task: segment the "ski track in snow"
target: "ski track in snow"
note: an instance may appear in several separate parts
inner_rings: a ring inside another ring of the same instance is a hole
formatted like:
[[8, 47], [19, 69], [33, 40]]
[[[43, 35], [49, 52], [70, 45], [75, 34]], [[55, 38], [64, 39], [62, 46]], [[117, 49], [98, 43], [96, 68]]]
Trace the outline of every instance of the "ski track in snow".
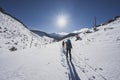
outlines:
[[77, 72], [75, 68], [73, 63], [68, 61], [68, 60], [67, 58], [67, 62], [69, 69], [70, 74], [69, 75], [69, 80], [81, 80], [80, 77], [79, 77]]
[[61, 48], [62, 52], [61, 50], [62, 53], [61, 54], [62, 60], [60, 61], [64, 62], [62, 63], [67, 65], [65, 66], [64, 64], [63, 66], [68, 68], [65, 69], [68, 69], [68, 74], [69, 80], [81, 80], [80, 77], [79, 77], [77, 72], [73, 63], [67, 59], [66, 58], [64, 55], [65, 55], [65, 51]]
[[81, 70], [85, 75], [88, 79], [89, 80], [107, 80], [104, 76], [94, 70], [94, 68], [84, 61], [79, 57], [78, 58], [80, 59], [77, 64], [75, 59], [73, 59], [75, 63], [79, 70]]
[[[120, 80], [120, 66], [120, 57], [119, 59], [120, 53], [120, 49], [119, 51], [120, 45], [120, 18], [116, 19], [115, 21], [105, 25], [102, 25], [96, 29], [98, 29], [98, 31], [90, 33], [86, 33], [86, 29], [81, 30], [83, 32], [79, 35], [82, 39], [83, 40], [75, 41], [76, 37], [70, 37], [71, 41], [73, 42], [72, 57], [72, 62], [68, 61], [70, 60], [65, 58], [65, 50], [63, 50], [61, 46], [61, 42], [51, 43], [53, 40], [53, 39], [46, 37], [41, 37], [35, 34], [30, 32], [25, 26], [9, 16], [0, 12], [0, 22], [1, 20], [0, 27], [0, 76], [0, 80]], [[93, 29], [87, 29], [87, 30], [91, 31]], [[16, 50], [19, 50], [15, 52], [10, 52]], [[52, 44], [48, 44], [47, 46], [47, 42]], [[10, 50], [12, 51], [7, 51]], [[101, 73], [100, 71], [101, 68]]]
[[61, 60], [64, 67], [66, 67], [67, 70], [68, 68], [68, 74], [69, 80], [81, 80], [79, 75], [78, 74], [76, 70], [77, 67], [78, 69], [78, 71], [82, 72], [85, 76], [87, 79], [88, 80], [107, 80], [103, 75], [95, 71], [94, 68], [87, 63], [83, 60], [82, 61], [82, 57], [81, 59], [79, 55], [77, 58], [77, 56], [72, 59], [72, 61], [69, 61], [69, 59], [66, 59], [65, 55], [65, 51], [61, 48], [61, 52], [63, 52], [61, 54], [62, 60]]

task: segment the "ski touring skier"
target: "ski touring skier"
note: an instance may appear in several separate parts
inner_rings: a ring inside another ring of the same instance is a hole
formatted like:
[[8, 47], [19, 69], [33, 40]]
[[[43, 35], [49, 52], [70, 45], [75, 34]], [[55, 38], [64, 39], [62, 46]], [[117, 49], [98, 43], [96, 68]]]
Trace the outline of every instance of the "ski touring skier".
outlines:
[[68, 55], [69, 53], [70, 60], [71, 62], [72, 58], [71, 51], [72, 46], [71, 41], [70, 39], [67, 39], [66, 44], [66, 57], [68, 60]]
[[66, 42], [62, 41], [62, 50], [65, 55], [65, 43]]
[[65, 42], [63, 40], [62, 44], [63, 49], [64, 48]]

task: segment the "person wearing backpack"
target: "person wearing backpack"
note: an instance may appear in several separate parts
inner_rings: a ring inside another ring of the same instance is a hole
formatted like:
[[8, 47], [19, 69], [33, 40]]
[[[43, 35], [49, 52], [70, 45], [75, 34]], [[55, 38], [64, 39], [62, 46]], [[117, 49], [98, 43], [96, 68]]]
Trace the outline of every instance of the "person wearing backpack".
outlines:
[[65, 42], [63, 40], [62, 44], [63, 49], [64, 48]]
[[70, 62], [72, 58], [71, 51], [72, 46], [71, 41], [70, 39], [67, 39], [66, 44], [66, 57], [68, 60], [68, 53], [70, 57]]
[[65, 55], [65, 43], [66, 42], [62, 41], [62, 51]]

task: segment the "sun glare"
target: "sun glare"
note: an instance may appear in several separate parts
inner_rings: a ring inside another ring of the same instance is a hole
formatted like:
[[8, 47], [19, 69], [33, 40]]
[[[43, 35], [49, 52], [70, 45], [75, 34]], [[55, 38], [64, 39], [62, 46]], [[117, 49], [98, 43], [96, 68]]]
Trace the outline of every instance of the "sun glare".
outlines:
[[67, 24], [67, 20], [66, 16], [62, 15], [60, 15], [59, 17], [58, 15], [57, 23], [58, 27], [63, 28], [64, 26], [65, 28]]

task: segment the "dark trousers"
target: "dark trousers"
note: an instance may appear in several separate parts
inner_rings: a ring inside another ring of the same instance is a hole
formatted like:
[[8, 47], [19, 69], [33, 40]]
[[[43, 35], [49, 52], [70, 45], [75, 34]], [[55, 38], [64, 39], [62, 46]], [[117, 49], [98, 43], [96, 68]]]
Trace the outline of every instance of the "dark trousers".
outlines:
[[69, 52], [70, 59], [70, 61], [72, 56], [71, 53], [71, 49], [66, 49], [66, 56], [68, 59], [68, 54]]

